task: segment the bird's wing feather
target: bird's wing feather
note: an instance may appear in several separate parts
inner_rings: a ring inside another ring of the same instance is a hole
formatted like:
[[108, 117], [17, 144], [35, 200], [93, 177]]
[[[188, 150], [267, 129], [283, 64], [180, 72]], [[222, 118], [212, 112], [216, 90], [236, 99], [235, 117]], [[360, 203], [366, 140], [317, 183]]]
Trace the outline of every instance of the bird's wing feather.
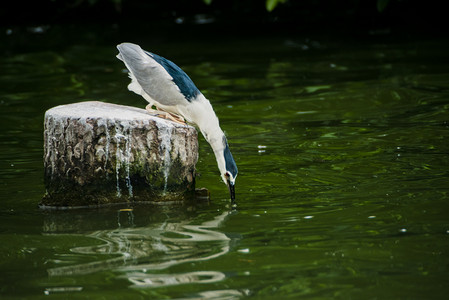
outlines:
[[120, 53], [117, 57], [124, 62], [130, 73], [131, 83], [128, 87], [131, 91], [143, 96], [147, 101], [154, 100], [163, 106], [172, 106], [181, 105], [187, 101], [174, 81], [173, 78], [165, 68], [152, 57], [149, 53], [145, 52], [137, 45], [129, 43], [124, 43], [117, 46]]
[[184, 71], [171, 61], [164, 58], [153, 53], [147, 52], [143, 51], [150, 56], [167, 71], [167, 72], [180, 91], [189, 102], [195, 99], [200, 93], [200, 92], [188, 75]]

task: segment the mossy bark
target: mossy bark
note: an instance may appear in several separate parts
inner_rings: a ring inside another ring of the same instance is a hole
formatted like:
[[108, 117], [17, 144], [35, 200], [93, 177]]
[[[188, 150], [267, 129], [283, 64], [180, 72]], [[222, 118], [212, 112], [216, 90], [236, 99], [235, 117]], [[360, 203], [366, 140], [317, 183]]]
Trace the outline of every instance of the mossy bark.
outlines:
[[59, 207], [88, 206], [135, 201], [182, 201], [194, 197], [195, 185], [195, 167], [198, 157], [198, 148], [197, 131], [191, 126], [178, 124], [149, 114], [143, 109], [99, 102], [82, 102], [52, 108], [46, 112], [44, 127], [44, 161], [46, 194], [40, 205]]

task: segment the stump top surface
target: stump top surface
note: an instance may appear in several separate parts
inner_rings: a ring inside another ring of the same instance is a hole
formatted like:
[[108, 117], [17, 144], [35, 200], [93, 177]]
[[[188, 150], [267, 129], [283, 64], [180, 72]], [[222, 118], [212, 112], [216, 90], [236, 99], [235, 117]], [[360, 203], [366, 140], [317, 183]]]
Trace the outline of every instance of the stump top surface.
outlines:
[[151, 120], [159, 122], [164, 122], [178, 127], [191, 126], [187, 125], [182, 125], [150, 114], [144, 109], [128, 106], [102, 102], [96, 101], [87, 101], [85, 102], [81, 102], [53, 107], [46, 112], [46, 117], [49, 116], [72, 119], [76, 118], [111, 119], [127, 121], [140, 120]]

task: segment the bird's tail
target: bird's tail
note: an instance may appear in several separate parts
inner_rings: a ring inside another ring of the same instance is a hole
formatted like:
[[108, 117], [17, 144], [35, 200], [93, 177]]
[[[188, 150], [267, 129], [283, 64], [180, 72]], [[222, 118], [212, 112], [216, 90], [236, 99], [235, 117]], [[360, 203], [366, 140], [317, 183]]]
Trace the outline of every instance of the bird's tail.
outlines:
[[119, 51], [119, 53], [116, 57], [124, 62], [141, 59], [146, 57], [146, 56], [144, 52], [140, 46], [135, 44], [129, 43], [122, 43], [116, 46]]
[[128, 86], [128, 90], [129, 90], [139, 95], [144, 96], [145, 92], [133, 73], [133, 69], [132, 69], [131, 65], [140, 60], [145, 59], [145, 54], [139, 45], [134, 44], [130, 43], [122, 43], [116, 46], [119, 51], [116, 57], [120, 60], [123, 61], [129, 72], [128, 73], [131, 82]]

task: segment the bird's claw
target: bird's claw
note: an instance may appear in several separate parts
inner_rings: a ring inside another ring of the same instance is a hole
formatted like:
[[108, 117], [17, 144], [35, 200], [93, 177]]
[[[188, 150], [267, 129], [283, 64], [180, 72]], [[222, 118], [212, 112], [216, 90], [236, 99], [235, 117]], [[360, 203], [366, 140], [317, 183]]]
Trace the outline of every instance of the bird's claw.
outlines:
[[186, 125], [185, 119], [181, 116], [164, 111], [156, 107], [156, 109], [157, 110], [153, 109], [151, 104], [149, 104], [146, 106], [146, 110], [150, 113], [158, 117], [165, 119], [170, 120], [174, 122], [182, 125]]

